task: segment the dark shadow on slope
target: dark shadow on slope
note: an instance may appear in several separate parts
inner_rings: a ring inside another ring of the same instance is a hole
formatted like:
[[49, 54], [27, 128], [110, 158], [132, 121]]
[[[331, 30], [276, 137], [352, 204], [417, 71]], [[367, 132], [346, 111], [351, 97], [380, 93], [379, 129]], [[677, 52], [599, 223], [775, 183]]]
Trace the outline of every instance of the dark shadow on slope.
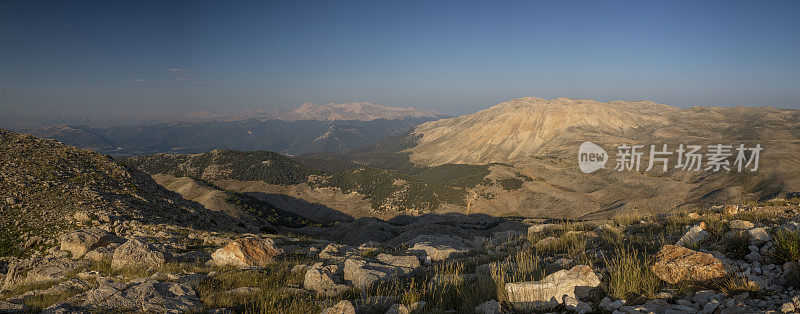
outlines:
[[345, 213], [318, 203], [312, 203], [305, 200], [288, 195], [274, 193], [252, 192], [246, 192], [241, 194], [243, 194], [255, 197], [269, 203], [282, 210], [296, 214], [324, 225], [328, 225], [337, 222], [350, 222], [354, 220], [354, 217]]

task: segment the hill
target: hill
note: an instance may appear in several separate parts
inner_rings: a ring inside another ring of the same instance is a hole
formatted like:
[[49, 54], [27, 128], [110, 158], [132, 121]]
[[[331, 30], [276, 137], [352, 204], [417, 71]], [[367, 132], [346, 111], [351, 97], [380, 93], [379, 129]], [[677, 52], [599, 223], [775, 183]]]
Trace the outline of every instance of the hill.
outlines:
[[0, 216], [0, 231], [0, 256], [28, 254], [43, 245], [52, 245], [59, 234], [84, 224], [97, 225], [136, 221], [143, 224], [167, 224], [205, 230], [228, 231], [244, 231], [286, 223], [296, 227], [308, 224], [298, 216], [274, 210], [271, 205], [229, 192], [225, 201], [239, 207], [235, 210], [212, 208], [206, 208], [203, 204], [187, 199], [159, 185], [148, 175], [134, 168], [119, 164], [115, 159], [54, 141], [0, 129]]

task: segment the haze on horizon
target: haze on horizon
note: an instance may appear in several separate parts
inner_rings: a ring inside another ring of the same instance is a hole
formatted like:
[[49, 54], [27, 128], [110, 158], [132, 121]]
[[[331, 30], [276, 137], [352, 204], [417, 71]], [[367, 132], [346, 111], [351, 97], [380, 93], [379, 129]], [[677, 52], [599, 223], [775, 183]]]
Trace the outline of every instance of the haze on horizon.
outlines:
[[800, 109], [800, 37], [795, 36], [800, 26], [800, 1], [753, 2], [749, 1], [676, 1], [662, 2], [620, 1], [610, 2], [576, 1], [523, 2], [423, 1], [383, 2], [365, 1], [309, 2], [84, 1], [68, 2], [8, 1], [0, 3], [0, 115], [29, 114], [128, 114], [205, 111], [232, 112], [248, 109], [291, 109], [307, 101], [320, 104], [368, 101], [376, 104], [436, 110], [448, 114], [467, 114], [507, 100], [525, 96], [588, 98], [601, 101], [624, 100], [648, 100], [683, 107], [698, 105], [727, 105], [770, 106]]

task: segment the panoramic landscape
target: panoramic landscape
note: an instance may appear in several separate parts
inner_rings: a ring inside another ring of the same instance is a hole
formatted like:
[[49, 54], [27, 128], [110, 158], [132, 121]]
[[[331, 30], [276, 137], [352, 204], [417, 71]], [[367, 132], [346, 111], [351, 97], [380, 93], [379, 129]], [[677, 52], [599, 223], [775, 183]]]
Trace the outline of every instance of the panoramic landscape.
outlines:
[[405, 3], [155, 2], [54, 2], [0, 2], [0, 63], [0, 305], [2, 313], [800, 313], [800, 121], [800, 19], [800, 4], [786, 1], [759, 6], [749, 2], [594, 3], [409, 2]]

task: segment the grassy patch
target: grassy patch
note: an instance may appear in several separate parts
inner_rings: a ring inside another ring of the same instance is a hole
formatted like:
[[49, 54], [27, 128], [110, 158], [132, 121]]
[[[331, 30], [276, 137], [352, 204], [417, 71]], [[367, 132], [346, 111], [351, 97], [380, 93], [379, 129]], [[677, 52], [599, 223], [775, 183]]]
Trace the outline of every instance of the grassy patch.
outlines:
[[744, 259], [746, 255], [750, 253], [749, 247], [750, 243], [750, 237], [748, 233], [742, 231], [736, 232], [731, 236], [724, 238], [721, 242], [721, 248], [724, 254], [730, 258], [739, 259]]
[[777, 232], [773, 235], [774, 239], [775, 248], [773, 256], [777, 261], [782, 262], [795, 261], [800, 260], [800, 231], [789, 231], [783, 230]]
[[609, 294], [615, 298], [620, 299], [635, 300], [645, 297], [652, 298], [661, 289], [661, 281], [649, 268], [650, 261], [634, 249], [617, 247], [614, 252], [614, 256], [610, 260], [606, 259], [604, 262], [608, 268], [608, 274], [604, 277], [605, 287]]

